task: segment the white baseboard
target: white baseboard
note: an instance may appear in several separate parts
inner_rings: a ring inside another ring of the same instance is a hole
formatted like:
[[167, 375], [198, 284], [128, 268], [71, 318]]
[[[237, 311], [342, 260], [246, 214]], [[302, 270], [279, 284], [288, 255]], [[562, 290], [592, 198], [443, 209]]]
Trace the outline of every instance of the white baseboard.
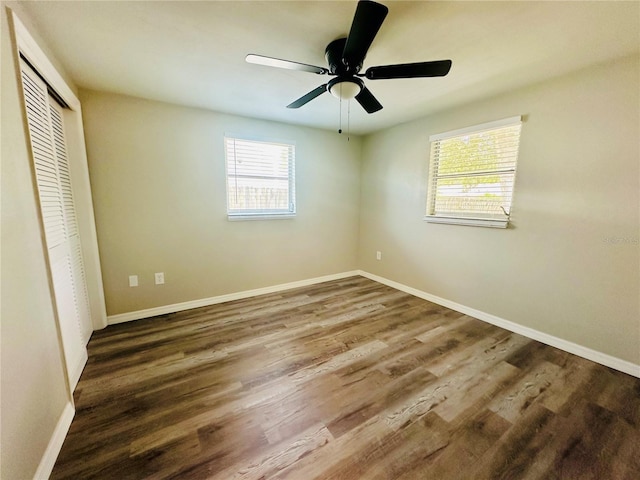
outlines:
[[628, 374], [640, 378], [640, 365], [609, 355], [551, 335], [472, 308], [457, 303], [419, 290], [391, 280], [363, 271], [358, 271], [360, 275], [396, 289], [470, 316], [543, 343]]
[[640, 378], [640, 365], [615, 357], [554, 336], [513, 322], [496, 316], [428, 293], [362, 270], [356, 270], [272, 286], [169, 305], [109, 316], [108, 321], [109, 325], [131, 321], [210, 305], [262, 295], [344, 278], [356, 275], [360, 275], [404, 292], [465, 314], [494, 325], [535, 340], [631, 375]]
[[53, 470], [56, 461], [70, 427], [75, 414], [75, 409], [72, 403], [68, 401], [58, 421], [53, 434], [50, 439], [46, 450], [40, 462], [37, 470], [34, 476], [34, 480], [43, 480], [49, 478]]
[[165, 314], [227, 302], [265, 294], [273, 293], [324, 282], [346, 278], [352, 276], [360, 275], [360, 271], [350, 271], [329, 275], [266, 287], [233, 293], [212, 297], [152, 308], [108, 316], [107, 323], [111, 325]]

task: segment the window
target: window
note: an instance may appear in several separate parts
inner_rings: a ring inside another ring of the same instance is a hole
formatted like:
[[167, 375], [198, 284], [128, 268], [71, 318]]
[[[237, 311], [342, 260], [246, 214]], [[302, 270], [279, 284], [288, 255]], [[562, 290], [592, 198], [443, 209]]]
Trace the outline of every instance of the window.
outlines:
[[258, 141], [229, 137], [225, 137], [226, 168], [227, 174], [227, 211], [229, 219], [258, 218], [281, 218], [295, 215], [295, 190], [294, 175], [295, 145], [288, 143]]
[[521, 119], [519, 116], [431, 136], [431, 159], [428, 185], [426, 221], [431, 222], [506, 228], [509, 220], [515, 176], [521, 126]]

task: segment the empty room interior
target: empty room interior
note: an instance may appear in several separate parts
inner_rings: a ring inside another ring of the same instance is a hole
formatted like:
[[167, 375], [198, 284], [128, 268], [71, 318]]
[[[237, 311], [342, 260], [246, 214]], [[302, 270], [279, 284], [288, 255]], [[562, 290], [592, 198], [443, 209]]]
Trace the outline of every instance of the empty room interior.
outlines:
[[640, 1], [460, 2], [346, 0], [342, 1], [1, 1], [1, 479], [7, 479], [431, 479], [640, 479]]

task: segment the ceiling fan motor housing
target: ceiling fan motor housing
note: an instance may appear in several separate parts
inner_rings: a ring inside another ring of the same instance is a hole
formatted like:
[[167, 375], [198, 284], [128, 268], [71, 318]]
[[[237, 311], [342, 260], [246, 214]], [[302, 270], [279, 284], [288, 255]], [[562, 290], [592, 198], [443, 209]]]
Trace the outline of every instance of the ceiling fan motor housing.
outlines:
[[326, 48], [325, 55], [331, 74], [348, 76], [355, 75], [359, 72], [362, 67], [362, 62], [355, 65], [350, 65], [346, 64], [343, 58], [343, 54], [346, 44], [347, 38], [341, 38], [331, 42]]

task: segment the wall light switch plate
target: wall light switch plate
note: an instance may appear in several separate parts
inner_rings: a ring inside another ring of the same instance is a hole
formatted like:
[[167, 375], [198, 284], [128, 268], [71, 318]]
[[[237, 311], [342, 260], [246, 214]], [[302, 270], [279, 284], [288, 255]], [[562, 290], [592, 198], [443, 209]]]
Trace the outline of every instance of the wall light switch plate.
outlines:
[[159, 273], [155, 273], [155, 284], [157, 285], [166, 283], [165, 282], [164, 277], [164, 273], [162, 272], [157, 272]]
[[132, 287], [137, 287], [138, 285], [138, 276], [136, 275], [130, 275], [129, 278], [129, 286]]
[[376, 254], [376, 258], [377, 260], [381, 260], [382, 256], [382, 255], [381, 251], [377, 251]]

